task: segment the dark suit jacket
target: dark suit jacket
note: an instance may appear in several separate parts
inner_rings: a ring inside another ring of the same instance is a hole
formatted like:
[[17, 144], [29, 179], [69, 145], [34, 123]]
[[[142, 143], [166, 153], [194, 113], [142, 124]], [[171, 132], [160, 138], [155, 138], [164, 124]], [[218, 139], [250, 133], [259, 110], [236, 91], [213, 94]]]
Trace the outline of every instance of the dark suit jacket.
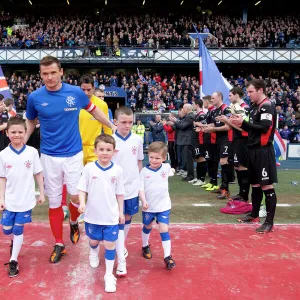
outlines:
[[180, 120], [175, 122], [174, 125], [174, 126], [178, 131], [177, 139], [176, 144], [179, 145], [192, 145], [192, 138], [193, 130], [194, 124], [193, 126], [194, 118], [194, 113], [190, 112], [192, 113], [187, 114], [185, 117]]

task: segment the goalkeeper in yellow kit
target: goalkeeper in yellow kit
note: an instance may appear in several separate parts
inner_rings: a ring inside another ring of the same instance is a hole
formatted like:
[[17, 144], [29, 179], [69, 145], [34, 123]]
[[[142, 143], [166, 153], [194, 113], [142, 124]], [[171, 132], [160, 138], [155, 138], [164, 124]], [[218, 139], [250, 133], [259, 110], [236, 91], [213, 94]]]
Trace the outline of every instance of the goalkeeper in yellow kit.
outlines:
[[[83, 164], [85, 165], [90, 162], [96, 161], [97, 157], [94, 152], [94, 142], [97, 137], [103, 132], [110, 135], [112, 134], [112, 130], [92, 117], [90, 114], [83, 110], [81, 110], [79, 117], [79, 124], [80, 134], [82, 139], [83, 149], [83, 153], [84, 157], [83, 160]], [[93, 78], [89, 75], [83, 75], [80, 80], [80, 87], [90, 100], [94, 104], [102, 110], [107, 117], [108, 115], [108, 107], [105, 101], [93, 95], [94, 89], [94, 82]]]

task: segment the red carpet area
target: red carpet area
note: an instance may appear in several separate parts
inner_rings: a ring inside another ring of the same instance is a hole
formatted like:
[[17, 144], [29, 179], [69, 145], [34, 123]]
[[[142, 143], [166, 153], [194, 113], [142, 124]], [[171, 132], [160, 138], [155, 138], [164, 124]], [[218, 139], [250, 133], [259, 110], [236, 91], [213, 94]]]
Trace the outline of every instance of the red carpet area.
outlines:
[[234, 225], [172, 225], [170, 229], [172, 244], [172, 254], [177, 264], [176, 268], [170, 271], [165, 270], [163, 260], [163, 252], [158, 231], [154, 229], [151, 234], [150, 240], [153, 256], [152, 260], [145, 260], [141, 255], [141, 225], [132, 226], [127, 244], [129, 255], [127, 262], [128, 273], [127, 277], [118, 279], [117, 292], [113, 294], [104, 293], [104, 248], [101, 244], [101, 263], [98, 269], [89, 268], [88, 255], [89, 249], [88, 240], [81, 225], [82, 235], [79, 244], [73, 246], [69, 239], [69, 230], [66, 224], [64, 235], [66, 243], [67, 254], [59, 264], [49, 264], [49, 258], [53, 245], [53, 241], [48, 223], [34, 223], [26, 226], [23, 247], [19, 257], [20, 273], [18, 277], [10, 279], [7, 275], [7, 266], [3, 266], [9, 259], [9, 249], [10, 241], [1, 233], [0, 246], [0, 299], [20, 299], [24, 300], [31, 299], [37, 300], [42, 299], [91, 299], [95, 300], [106, 299], [153, 299], [157, 300], [162, 299], [266, 299], [278, 300], [300, 299], [300, 225], [277, 225], [273, 233], [261, 236], [253, 232], [256, 226]]

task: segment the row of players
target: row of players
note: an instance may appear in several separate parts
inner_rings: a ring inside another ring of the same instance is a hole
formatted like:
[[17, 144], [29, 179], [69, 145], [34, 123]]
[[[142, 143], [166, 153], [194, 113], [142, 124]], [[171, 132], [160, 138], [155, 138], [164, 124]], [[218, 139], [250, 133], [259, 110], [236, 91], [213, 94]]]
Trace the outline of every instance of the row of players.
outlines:
[[[8, 123], [7, 133], [12, 143], [1, 154], [1, 203], [3, 232], [7, 235], [13, 235], [9, 268], [9, 276], [13, 277], [19, 275], [19, 268], [17, 260], [23, 241], [24, 224], [31, 222], [31, 211], [36, 202], [34, 192], [34, 179], [30, 174], [35, 176], [40, 192], [38, 202], [43, 203], [47, 194], [49, 201], [49, 217], [50, 225], [55, 241], [54, 249], [50, 257], [52, 263], [58, 262], [66, 252], [63, 239], [63, 221], [64, 217], [61, 202], [62, 186], [64, 181], [71, 197], [69, 206], [70, 216], [70, 237], [73, 244], [78, 243], [80, 236], [77, 219], [84, 209], [85, 195], [90, 194], [85, 214], [86, 232], [90, 239], [90, 266], [95, 267], [98, 263], [99, 240], [105, 240], [106, 273], [104, 277], [106, 292], [116, 292], [116, 280], [112, 272], [116, 251], [118, 258], [116, 274], [121, 277], [127, 275], [124, 241], [129, 232], [132, 216], [138, 212], [139, 203], [138, 196], [140, 191], [144, 211], [143, 244], [142, 252], [145, 258], [152, 258], [148, 240], [154, 218], [159, 221], [164, 254], [164, 260], [167, 269], [173, 268], [175, 263], [171, 255], [171, 243], [168, 231], [169, 211], [171, 206], [168, 190], [168, 177], [171, 169], [169, 165], [158, 163], [166, 159], [166, 149], [164, 145], [153, 145], [153, 153], [149, 167], [142, 171], [143, 151], [143, 142], [140, 137], [131, 133], [133, 121], [133, 113], [131, 109], [124, 107], [118, 109], [115, 114], [117, 130], [112, 139], [108, 134], [97, 139], [95, 150], [97, 161], [87, 165], [83, 172], [83, 160], [82, 143], [78, 128], [78, 116], [82, 108], [91, 113], [94, 118], [115, 131], [115, 127], [80, 88], [61, 83], [63, 71], [57, 58], [47, 56], [40, 63], [40, 70], [45, 86], [31, 94], [28, 100], [26, 114], [26, 127], [21, 119], [11, 118]], [[25, 145], [34, 129], [37, 117], [40, 121], [41, 135], [41, 160], [34, 148]], [[159, 194], [153, 193], [154, 188], [147, 184], [153, 184], [147, 171], [159, 177], [159, 180], [153, 176], [155, 191], [157, 186], [161, 187]], [[140, 185], [140, 172], [145, 174], [144, 186]], [[13, 189], [18, 185], [27, 192], [19, 193]], [[85, 148], [85, 153], [91, 154], [90, 146]], [[97, 173], [86, 179], [91, 171]], [[96, 195], [94, 204], [92, 195]], [[96, 218], [93, 213], [100, 213]], [[166, 195], [163, 200], [161, 194]]]
[[[252, 201], [253, 209], [250, 215], [237, 220], [243, 223], [260, 223], [259, 214], [260, 204], [265, 193], [267, 216], [265, 222], [255, 231], [259, 233], [267, 233], [273, 231], [273, 225], [277, 200], [273, 185], [277, 180], [276, 160], [273, 146], [274, 134], [276, 127], [276, 116], [275, 107], [266, 97], [266, 86], [263, 80], [255, 79], [247, 85], [247, 91], [252, 103], [251, 108], [242, 100], [243, 90], [237, 86], [231, 89], [229, 95], [230, 107], [223, 103], [223, 94], [215, 91], [211, 96], [206, 96], [201, 100], [195, 100], [196, 116], [190, 115], [188, 105], [180, 114], [184, 116], [182, 123], [177, 123], [175, 118], [171, 116], [171, 121], [175, 122], [174, 128], [181, 130], [188, 127], [187, 122], [188, 118], [190, 123], [194, 121], [193, 141], [192, 141], [194, 157], [197, 163], [196, 169], [197, 177], [189, 182], [197, 186], [201, 186], [207, 190], [219, 194], [217, 199], [226, 199], [230, 197], [229, 186], [232, 176], [232, 167], [234, 166], [237, 176], [239, 188], [239, 194], [230, 198], [234, 200], [247, 201], [251, 184], [252, 187]], [[219, 163], [221, 167], [222, 184], [218, 186], [217, 179], [218, 167]], [[194, 170], [186, 161], [188, 179], [190, 173], [193, 178]], [[207, 171], [211, 181], [205, 184], [205, 176]], [[207, 114], [202, 110], [207, 108]]]

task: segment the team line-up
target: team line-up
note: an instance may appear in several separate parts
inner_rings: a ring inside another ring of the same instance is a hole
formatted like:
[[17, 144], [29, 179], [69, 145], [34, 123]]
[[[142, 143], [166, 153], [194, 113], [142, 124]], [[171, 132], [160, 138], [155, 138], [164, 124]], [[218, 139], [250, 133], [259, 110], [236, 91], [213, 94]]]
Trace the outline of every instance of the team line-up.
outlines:
[[[116, 276], [127, 276], [126, 259], [128, 252], [125, 245], [133, 216], [139, 212], [139, 199], [142, 204], [142, 255], [147, 259], [153, 258], [148, 239], [154, 222], [158, 222], [164, 255], [164, 263], [168, 270], [177, 266], [171, 254], [171, 241], [168, 227], [171, 207], [168, 183], [168, 177], [173, 176], [175, 171], [166, 161], [168, 149], [163, 142], [152, 142], [148, 148], [149, 165], [143, 167], [143, 141], [141, 137], [131, 132], [133, 124], [133, 111], [127, 107], [120, 107], [115, 112], [114, 125], [108, 120], [105, 102], [93, 96], [93, 84], [88, 75], [81, 78], [81, 88], [62, 83], [61, 79], [63, 72], [59, 61], [55, 57], [47, 56], [40, 61], [40, 71], [44, 86], [30, 94], [27, 104], [26, 121], [17, 117], [10, 118], [7, 125], [7, 135], [11, 144], [0, 152], [0, 209], [3, 210], [2, 217], [3, 233], [12, 238], [8, 268], [9, 277], [19, 276], [18, 256], [23, 242], [24, 224], [31, 222], [31, 211], [37, 203], [43, 203], [47, 195], [49, 202], [49, 223], [56, 243], [50, 257], [50, 263], [58, 263], [66, 253], [63, 237], [63, 227], [64, 213], [62, 207], [62, 191], [65, 184], [70, 197], [70, 240], [75, 244], [79, 242], [80, 234], [77, 218], [84, 212], [85, 232], [89, 239], [89, 264], [93, 269], [99, 266], [99, 242], [103, 240], [105, 249], [105, 273], [104, 280], [106, 292], [116, 292], [117, 280], [113, 273], [115, 256], [117, 256]], [[254, 222], [257, 218], [263, 194], [265, 194], [268, 215], [266, 221], [257, 231], [263, 233], [272, 231], [276, 204], [276, 195], [272, 184], [277, 181], [274, 150], [272, 144], [276, 121], [276, 115], [273, 107], [264, 94], [265, 86], [262, 81], [258, 80], [249, 83], [247, 91], [253, 103], [247, 119], [241, 114], [237, 113], [226, 117], [228, 126], [248, 132], [248, 160], [249, 181], [252, 186], [252, 199], [253, 209], [251, 214], [240, 220], [247, 223]], [[225, 121], [222, 116], [215, 115], [215, 123], [195, 122], [196, 132], [211, 132]], [[35, 128], [38, 118], [41, 132], [40, 158], [37, 149], [25, 145]], [[181, 119], [173, 119], [173, 126], [178, 129], [183, 129], [185, 120], [191, 112], [191, 105], [187, 104], [182, 108]], [[39, 198], [35, 199], [35, 181], [39, 189]], [[265, 137], [265, 144], [261, 145], [261, 137]], [[204, 105], [200, 99], [199, 106]], [[103, 128], [104, 133], [99, 135]], [[219, 108], [217, 103], [215, 111]]]

